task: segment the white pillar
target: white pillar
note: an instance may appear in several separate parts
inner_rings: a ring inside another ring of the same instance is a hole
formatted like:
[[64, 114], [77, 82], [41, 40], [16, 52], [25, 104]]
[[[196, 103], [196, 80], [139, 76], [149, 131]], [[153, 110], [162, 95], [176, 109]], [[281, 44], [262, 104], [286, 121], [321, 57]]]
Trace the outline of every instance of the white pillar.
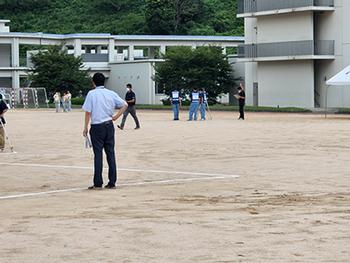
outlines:
[[134, 61], [134, 46], [132, 45], [131, 44], [128, 48], [128, 60], [130, 61]]
[[108, 48], [109, 62], [114, 62], [115, 60], [115, 41], [114, 39], [110, 39], [109, 42]]
[[77, 58], [78, 57], [82, 55], [82, 48], [81, 39], [76, 39], [74, 42], [74, 54]]
[[150, 59], [154, 59], [155, 57], [155, 51], [154, 47], [148, 47], [148, 58]]
[[12, 67], [17, 67], [21, 66], [18, 64], [20, 64], [19, 59], [20, 61], [19, 56], [19, 40], [18, 38], [14, 38], [12, 42]]
[[18, 90], [20, 87], [20, 76], [19, 71], [16, 70], [12, 72], [12, 87], [13, 89]]
[[163, 44], [160, 48], [160, 57], [164, 57], [162, 56], [166, 55], [166, 46], [164, 45]]
[[225, 56], [227, 53], [227, 48], [225, 47], [223, 47], [222, 52]]
[[102, 52], [102, 45], [101, 47], [100, 45], [96, 47], [96, 54], [101, 54]]

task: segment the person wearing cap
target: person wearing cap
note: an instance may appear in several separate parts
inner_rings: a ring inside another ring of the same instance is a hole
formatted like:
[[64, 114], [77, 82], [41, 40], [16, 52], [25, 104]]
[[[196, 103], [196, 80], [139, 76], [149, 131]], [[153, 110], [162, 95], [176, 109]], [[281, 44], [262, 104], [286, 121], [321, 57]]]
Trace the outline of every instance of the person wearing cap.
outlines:
[[199, 93], [196, 88], [195, 88], [191, 94], [190, 95], [191, 102], [189, 112], [189, 117], [188, 121], [192, 121], [193, 118], [195, 120], [193, 121], [197, 121], [198, 110], [199, 106]]
[[240, 117], [239, 115], [239, 120], [244, 120], [245, 118], [244, 110], [245, 104], [245, 99], [246, 97], [243, 85], [241, 82], [240, 85], [238, 88], [238, 95], [239, 107]]
[[172, 109], [174, 114], [174, 121], [178, 121], [179, 119], [179, 112], [181, 105], [181, 98], [180, 93], [179, 91], [175, 89], [176, 90], [172, 91], [170, 99], [172, 105]]
[[125, 96], [125, 101], [127, 102], [128, 106], [127, 110], [124, 112], [123, 117], [121, 124], [117, 126], [119, 129], [123, 130], [125, 125], [126, 120], [129, 114], [130, 113], [134, 120], [136, 125], [135, 130], [140, 129], [140, 124], [138, 118], [136, 114], [136, 94], [133, 92], [131, 84], [127, 84], [127, 92]]
[[[105, 76], [101, 73], [96, 73], [93, 77], [92, 82], [94, 89], [89, 92], [84, 102], [83, 109], [85, 112], [85, 122], [83, 134], [86, 138], [88, 136], [88, 132], [90, 133], [94, 156], [94, 174], [93, 185], [87, 189], [102, 189], [103, 183], [103, 179], [102, 175], [103, 169], [103, 150], [105, 151], [109, 168], [108, 176], [109, 181], [105, 188], [110, 189], [115, 189], [117, 180], [117, 169], [115, 153], [115, 130], [113, 122], [119, 119], [120, 116], [124, 113], [128, 106], [126, 102], [119, 97], [118, 94], [113, 91], [109, 90], [104, 87], [105, 81]], [[87, 129], [91, 120], [90, 131]], [[116, 109], [119, 109], [116, 113]]]
[[4, 151], [5, 147], [5, 131], [3, 126], [1, 126], [6, 124], [6, 122], [4, 116], [8, 109], [8, 107], [6, 103], [3, 99], [3, 95], [1, 93], [0, 96], [0, 121], [1, 119], [0, 126], [0, 152]]
[[205, 89], [203, 88], [200, 93], [199, 95], [200, 101], [200, 109], [201, 119], [202, 121], [206, 120], [207, 101], [207, 94]]

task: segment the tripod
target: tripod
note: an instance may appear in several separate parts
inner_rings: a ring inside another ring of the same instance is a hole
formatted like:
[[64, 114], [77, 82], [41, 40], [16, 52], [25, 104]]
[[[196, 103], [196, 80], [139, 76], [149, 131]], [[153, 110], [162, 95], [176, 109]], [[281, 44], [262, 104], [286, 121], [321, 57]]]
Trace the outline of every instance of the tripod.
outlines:
[[14, 148], [9, 137], [8, 138], [8, 134], [5, 127], [4, 122], [3, 124], [2, 120], [0, 116], [0, 125], [4, 130], [5, 135], [5, 139], [7, 140], [10, 147], [11, 152], [14, 152]]
[[207, 108], [207, 110], [209, 114], [210, 120], [214, 120], [213, 119], [210, 109], [208, 102], [209, 101], [205, 101]]

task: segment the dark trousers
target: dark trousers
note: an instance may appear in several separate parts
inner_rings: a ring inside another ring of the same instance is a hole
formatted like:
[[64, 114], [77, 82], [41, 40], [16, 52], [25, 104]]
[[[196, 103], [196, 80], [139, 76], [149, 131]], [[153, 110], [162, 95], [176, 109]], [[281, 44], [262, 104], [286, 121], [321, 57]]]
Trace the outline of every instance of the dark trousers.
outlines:
[[129, 105], [126, 111], [124, 112], [122, 122], [120, 126], [123, 128], [125, 125], [126, 120], [129, 114], [130, 113], [134, 120], [136, 125], [136, 127], [140, 127], [140, 124], [136, 114], [136, 109], [135, 105]]
[[245, 117], [244, 114], [244, 108], [245, 104], [244, 103], [240, 103], [239, 106], [239, 110], [240, 114], [239, 119], [243, 119], [243, 121]]
[[103, 169], [103, 149], [105, 151], [109, 168], [109, 174], [108, 172], [109, 181], [109, 185], [115, 185], [117, 180], [116, 158], [115, 155], [115, 131], [114, 126], [112, 121], [111, 121], [95, 125], [91, 125], [90, 133], [94, 154], [94, 178], [93, 182], [95, 187], [101, 187], [103, 184], [103, 179], [102, 175]]

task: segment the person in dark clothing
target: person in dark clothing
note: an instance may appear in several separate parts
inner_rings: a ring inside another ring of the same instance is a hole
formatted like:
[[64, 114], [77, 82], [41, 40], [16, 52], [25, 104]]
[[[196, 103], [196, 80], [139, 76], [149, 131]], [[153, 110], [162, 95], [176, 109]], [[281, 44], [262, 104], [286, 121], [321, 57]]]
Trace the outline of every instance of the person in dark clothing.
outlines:
[[127, 92], [125, 96], [125, 100], [128, 104], [128, 108], [127, 109], [124, 113], [123, 118], [121, 124], [117, 126], [119, 129], [123, 130], [125, 125], [126, 120], [129, 114], [130, 113], [134, 120], [136, 125], [135, 129], [140, 129], [140, 124], [136, 114], [136, 106], [135, 108], [136, 102], [136, 96], [134, 92], [132, 90], [132, 86], [131, 84], [127, 84]]
[[4, 115], [8, 109], [8, 107], [3, 98], [2, 94], [0, 94], [0, 118], [1, 122], [0, 123], [0, 152], [4, 151], [5, 147], [5, 131], [3, 126], [1, 125], [5, 125], [6, 121], [5, 120]]
[[[103, 169], [103, 150], [105, 151], [109, 168], [108, 176], [109, 181], [105, 188], [110, 189], [115, 189], [117, 180], [117, 172], [115, 152], [115, 131], [113, 121], [116, 121], [124, 112], [127, 108], [127, 103], [118, 96], [118, 94], [104, 87], [105, 81], [105, 76], [101, 73], [96, 73], [93, 77], [93, 83], [94, 89], [89, 92], [84, 102], [83, 109], [85, 112], [85, 124], [83, 133], [84, 137], [88, 137], [88, 126], [91, 121], [90, 135], [94, 154], [94, 173], [93, 186], [89, 187], [88, 190], [102, 189], [103, 183], [103, 179], [102, 175]], [[117, 108], [119, 111], [115, 112]]]
[[245, 93], [242, 82], [240, 85], [240, 87], [238, 87], [238, 94], [239, 108], [240, 115], [239, 117], [239, 121], [240, 119], [244, 120], [245, 118], [244, 113], [245, 101], [245, 97], [246, 97]]

